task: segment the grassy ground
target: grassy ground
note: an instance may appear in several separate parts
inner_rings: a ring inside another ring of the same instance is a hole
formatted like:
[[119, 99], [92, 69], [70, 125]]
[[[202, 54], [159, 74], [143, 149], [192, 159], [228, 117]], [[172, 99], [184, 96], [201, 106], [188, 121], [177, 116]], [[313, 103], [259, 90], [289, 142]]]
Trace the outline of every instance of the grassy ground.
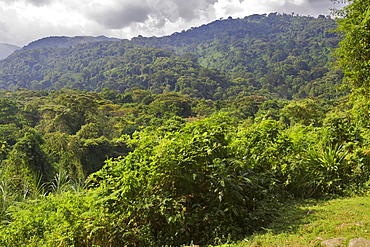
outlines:
[[264, 232], [254, 234], [253, 236], [249, 236], [239, 243], [231, 245], [222, 245], [226, 246], [238, 247], [251, 246], [320, 246], [321, 241], [333, 238], [345, 237], [347, 243], [350, 239], [361, 237], [370, 240], [370, 197], [354, 197], [352, 198], [347, 198], [322, 201], [312, 201], [301, 203], [293, 203], [289, 206], [282, 207], [280, 216], [271, 223], [269, 227], [263, 230]]

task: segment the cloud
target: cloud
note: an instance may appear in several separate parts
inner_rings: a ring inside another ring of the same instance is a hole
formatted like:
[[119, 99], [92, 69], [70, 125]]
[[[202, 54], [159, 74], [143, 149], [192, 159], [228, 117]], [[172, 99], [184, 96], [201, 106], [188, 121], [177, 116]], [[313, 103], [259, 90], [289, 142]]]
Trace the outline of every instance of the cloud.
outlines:
[[316, 16], [320, 14], [330, 14], [330, 8], [333, 7], [333, 3], [329, 0], [218, 0], [214, 5], [218, 17], [225, 17], [229, 16], [236, 17], [242, 17], [253, 14], [258, 14], [275, 12], [284, 13], [290, 13], [294, 12], [303, 15], [307, 15]]
[[219, 18], [229, 16], [242, 18], [248, 15], [276, 12], [283, 13], [290, 13], [294, 12], [298, 14], [316, 16], [320, 14], [329, 14], [329, 8], [339, 6], [332, 4], [331, 0], [0, 0], [0, 42], [6, 42], [19, 45], [24, 45], [32, 41], [46, 36], [59, 35], [73, 36], [78, 35], [103, 35], [124, 38], [129, 38], [140, 34], [146, 36], [160, 36], [187, 29], [207, 23]]
[[144, 22], [148, 19], [148, 15], [150, 10], [146, 5], [135, 2], [136, 3], [128, 3], [124, 5], [115, 4], [110, 6], [100, 5], [100, 4], [95, 6], [87, 13], [87, 17], [88, 17], [97, 22], [103, 25], [109, 29], [120, 29], [128, 26], [135, 22], [140, 23]]
[[41, 6], [46, 5], [51, 3], [51, 1], [49, 0], [28, 0], [28, 2], [36, 6]]
[[[4, 33], [8, 32], [8, 26], [6, 22], [2, 21], [0, 21], [0, 35]], [[0, 10], [0, 15], [2, 12], [0, 8]]]
[[54, 1], [52, 0], [23, 0], [25, 1], [17, 0], [1, 0], [0, 2], [3, 2], [7, 4], [13, 4], [17, 3], [28, 4], [36, 6], [42, 6], [50, 4]]
[[209, 22], [216, 19], [215, 11], [213, 4], [219, 0], [137, 0], [132, 5], [132, 1], [126, 2], [127, 0], [120, 1], [116, 0], [106, 0], [103, 5], [101, 2], [90, 2], [82, 13], [89, 21], [93, 21], [105, 28], [108, 28], [116, 36], [121, 37], [136, 36], [140, 34], [146, 36], [158, 36], [171, 34], [171, 33]]
[[[112, 1], [107, 4], [97, 3], [90, 4], [85, 14], [88, 19], [93, 20], [103, 25], [108, 28], [115, 29], [124, 28], [134, 23], [156, 22], [158, 24], [163, 26], [167, 22], [175, 23], [179, 20], [188, 21], [199, 19], [204, 15], [209, 16], [206, 12], [218, 0], [141, 0], [125, 2], [126, 1]], [[210, 13], [214, 12], [212, 8]]]
[[150, 2], [152, 13], [151, 11], [151, 15], [156, 18], [165, 19], [171, 22], [176, 22], [180, 20], [187, 22], [205, 17], [207, 18], [212, 16], [215, 10], [212, 8], [212, 4], [207, 1], [203, 0], [163, 0], [161, 1], [152, 1]]

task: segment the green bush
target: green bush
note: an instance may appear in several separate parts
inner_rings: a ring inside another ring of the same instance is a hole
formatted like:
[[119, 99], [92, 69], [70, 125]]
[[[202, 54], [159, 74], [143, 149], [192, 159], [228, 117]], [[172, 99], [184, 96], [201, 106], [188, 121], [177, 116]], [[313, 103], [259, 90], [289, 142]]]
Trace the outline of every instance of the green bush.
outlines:
[[217, 115], [212, 117], [188, 123], [177, 123], [175, 118], [167, 121], [171, 128], [156, 128], [151, 127], [122, 138], [133, 150], [127, 156], [107, 160], [103, 168], [89, 176], [85, 189], [78, 192], [65, 192], [72, 182], [62, 176], [54, 180], [52, 193], [36, 200], [29, 200], [10, 207], [5, 218], [7, 223], [0, 226], [0, 245], [9, 246], [151, 246], [195, 244], [220, 244], [241, 238], [265, 226], [273, 218], [281, 202], [289, 199], [320, 197], [328, 195], [345, 195], [365, 188], [369, 177], [369, 165], [367, 138], [365, 134], [344, 120], [328, 119], [323, 127], [296, 125], [286, 128], [280, 121], [268, 120], [242, 125], [227, 115]]
[[257, 213], [263, 196], [258, 177], [240, 161], [230, 156], [228, 145], [230, 141], [227, 134], [234, 124], [226, 117], [218, 116], [188, 124], [178, 132], [170, 133], [142, 132], [130, 142], [137, 146], [134, 151], [124, 158], [116, 160], [110, 160], [104, 168], [92, 176], [92, 181], [97, 181], [99, 197], [105, 198], [101, 201], [103, 207], [108, 209], [113, 213], [119, 213], [128, 217], [120, 219], [126, 223], [116, 227], [122, 231], [122, 236], [127, 236], [124, 242], [134, 242], [141, 246], [147, 244], [159, 246], [166, 244], [181, 245], [192, 241], [202, 244], [222, 242], [239, 237], [256, 228], [266, 217], [258, 218]]

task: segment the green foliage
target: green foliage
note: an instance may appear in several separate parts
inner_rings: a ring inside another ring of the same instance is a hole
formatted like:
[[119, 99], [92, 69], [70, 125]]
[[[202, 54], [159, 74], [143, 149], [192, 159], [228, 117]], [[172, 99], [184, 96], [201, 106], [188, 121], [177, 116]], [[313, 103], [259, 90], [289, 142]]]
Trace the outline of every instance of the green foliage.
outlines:
[[[272, 13], [268, 15], [253, 15], [238, 19], [217, 20], [207, 25], [192, 28], [183, 32], [160, 38], [149, 38], [139, 37], [132, 39], [133, 43], [151, 47], [171, 49], [180, 55], [186, 52], [191, 52], [196, 54], [201, 65], [207, 67], [214, 67], [220, 69], [230, 78], [232, 83], [227, 89], [226, 94], [228, 98], [233, 98], [242, 91], [249, 94], [269, 96], [272, 94], [281, 98], [289, 99], [321, 96], [326, 97], [336, 97], [345, 93], [336, 90], [342, 78], [341, 71], [332, 69], [330, 63], [335, 61], [330, 55], [330, 50], [337, 47], [340, 37], [331, 31], [336, 30], [336, 22], [328, 17], [318, 18], [285, 14]], [[218, 99], [216, 94], [213, 99]]]
[[19, 137], [20, 128], [15, 125], [17, 124], [11, 123], [9, 124], [4, 124], [0, 125], [0, 140], [3, 140], [12, 145], [16, 143], [16, 141]]
[[106, 90], [103, 98], [122, 103], [131, 101], [130, 96], [118, 96], [114, 93], [124, 93], [135, 88], [139, 88], [157, 94], [177, 92], [199, 98], [220, 100], [221, 99], [233, 99], [239, 94], [273, 96], [287, 99], [313, 97], [321, 96], [335, 98], [348, 92], [337, 90], [342, 78], [341, 70], [332, 69], [331, 62], [335, 61], [330, 55], [330, 50], [336, 47], [341, 38], [331, 31], [336, 29], [336, 22], [329, 18], [317, 18], [273, 13], [268, 15], [248, 16], [242, 19], [218, 20], [208, 24], [166, 37], [137, 38], [112, 42], [91, 42], [64, 48], [46, 46], [31, 50], [23, 49], [0, 63], [1, 90], [15, 90], [19, 88], [38, 90], [58, 90], [65, 88], [99, 92]]
[[38, 193], [43, 183], [49, 180], [50, 176], [53, 172], [53, 169], [49, 162], [48, 158], [41, 146], [44, 141], [40, 133], [33, 129], [29, 129], [24, 134], [12, 148], [6, 161], [5, 162], [3, 170], [8, 178], [9, 180], [9, 186], [15, 191], [22, 191], [23, 196], [33, 195]]
[[[327, 17], [318, 18], [272, 14], [250, 16], [243, 19], [219, 21], [178, 34], [161, 38], [136, 38], [131, 41], [108, 42], [81, 44], [68, 49], [47, 48], [20, 52], [0, 64], [0, 80], [6, 80], [5, 88], [23, 87], [37, 89], [76, 88], [51, 91], [23, 90], [0, 92], [0, 205], [0, 246], [150, 246], [181, 245], [194, 243], [203, 245], [227, 243], [259, 230], [273, 220], [282, 202], [286, 200], [367, 193], [370, 173], [370, 147], [369, 122], [364, 112], [369, 113], [368, 95], [357, 93], [352, 100], [335, 98], [344, 93], [335, 89], [341, 80], [340, 70], [329, 67], [328, 49], [336, 47], [339, 38], [327, 30], [335, 27], [335, 22]], [[340, 13], [346, 18], [340, 21], [342, 35], [360, 1], [354, 1]], [[175, 56], [171, 51], [140, 47], [136, 44], [169, 49], [182, 56]], [[203, 65], [217, 67], [225, 72], [202, 67], [197, 60]], [[360, 92], [367, 81], [354, 85]]]
[[[251, 217], [258, 206], [256, 199], [263, 197], [262, 192], [252, 171], [246, 170], [242, 163], [228, 156], [228, 139], [226, 134], [233, 124], [224, 116], [219, 116], [189, 124], [174, 133], [142, 132], [130, 142], [136, 146], [135, 150], [123, 159], [109, 161], [105, 167], [91, 177], [93, 184], [97, 183], [99, 196], [103, 198], [101, 202], [103, 207], [107, 208], [113, 213], [118, 212], [129, 217], [117, 226], [117, 229], [126, 229], [129, 238], [123, 240], [140, 245], [157, 245], [172, 244], [176, 245], [188, 243], [192, 240], [198, 243], [206, 243], [217, 240], [223, 241], [240, 236], [246, 231], [250, 231], [259, 224], [256, 215]], [[144, 239], [151, 242], [142, 242], [142, 236], [148, 236]]]
[[[73, 135], [58, 133], [48, 133], [46, 140], [48, 149], [60, 169], [49, 181], [50, 194], [37, 200], [25, 202], [9, 208], [9, 196], [6, 192], [6, 182], [10, 181], [3, 178], [3, 210], [7, 212], [8, 224], [0, 227], [0, 235], [4, 245], [49, 246], [91, 245], [108, 246], [123, 246], [128, 245], [147, 246], [178, 245], [193, 243], [202, 244], [218, 244], [241, 238], [271, 221], [281, 202], [289, 198], [309, 198], [330, 195], [345, 195], [363, 190], [367, 186], [369, 174], [368, 136], [347, 118], [333, 115], [325, 120], [322, 127], [307, 126], [298, 124], [290, 127], [276, 120], [260, 120], [254, 123], [247, 120], [239, 124], [237, 119], [224, 114], [188, 123], [177, 115], [169, 119], [152, 119], [152, 125], [130, 136], [123, 136], [121, 141], [130, 145], [133, 151], [125, 156], [107, 160], [105, 166], [89, 176], [86, 189], [81, 188], [75, 175], [78, 171], [68, 167], [76, 156], [79, 169], [93, 169], [94, 160], [103, 159], [104, 150], [112, 147], [113, 140], [82, 134], [85, 130]], [[86, 133], [96, 133], [92, 124], [87, 126]], [[275, 106], [271, 102], [263, 107], [269, 108]]]
[[322, 246], [322, 241], [340, 237], [344, 237], [343, 245], [348, 246], [350, 239], [361, 237], [366, 239], [370, 239], [370, 234], [367, 230], [369, 226], [367, 223], [370, 215], [368, 206], [369, 200], [369, 196], [359, 197], [355, 196], [347, 198], [340, 198], [321, 200], [289, 201], [280, 207], [278, 217], [262, 231], [256, 233], [250, 236], [246, 236], [244, 240], [237, 243], [225, 246], [234, 247], [267, 246]]
[[[158, 94], [174, 91], [189, 94], [193, 96], [212, 99], [217, 89], [226, 88], [228, 83], [224, 76], [215, 69], [202, 68], [191, 56], [176, 57], [170, 51], [134, 46], [125, 41], [121, 42], [103, 42], [83, 44], [69, 48], [46, 48], [20, 52], [6, 62], [0, 64], [1, 80], [7, 80], [7, 85], [2, 84], [2, 88], [11, 89], [24, 88], [38, 90], [58, 90], [64, 88], [94, 91], [104, 91], [103, 97], [113, 101], [130, 102], [129, 96], [123, 97], [117, 96], [114, 92], [123, 92], [130, 89], [139, 88]], [[70, 106], [74, 98], [60, 99]], [[104, 50], [100, 55], [95, 51]], [[32, 57], [34, 53], [38, 53], [37, 57]]]
[[358, 129], [347, 118], [333, 118], [327, 120], [324, 127], [320, 128], [308, 127], [297, 125], [284, 130], [280, 122], [269, 120], [265, 120], [258, 124], [254, 124], [249, 127], [238, 132], [238, 137], [233, 145], [235, 155], [242, 159], [260, 175], [265, 177], [266, 183], [265, 187], [274, 192], [276, 196], [285, 196], [290, 195], [296, 197], [318, 197], [328, 194], [336, 194], [343, 195], [355, 191], [359, 191], [366, 186], [369, 174], [368, 161], [366, 154], [367, 147]]
[[320, 126], [325, 115], [324, 110], [319, 106], [318, 102], [314, 102], [316, 101], [310, 99], [306, 100], [302, 100], [297, 102], [293, 101], [286, 105], [284, 107], [281, 111], [281, 120], [286, 123], [291, 125], [298, 124]]
[[57, 170], [63, 172], [65, 171], [70, 178], [80, 179], [80, 180], [85, 178], [85, 173], [81, 161], [81, 157], [83, 152], [81, 148], [77, 138], [64, 133], [49, 133], [45, 135], [46, 142], [45, 149]]
[[97, 114], [96, 110], [98, 106], [98, 100], [100, 100], [99, 96], [95, 94], [90, 93], [88, 94], [73, 94], [61, 95], [58, 100], [62, 107], [61, 109], [54, 113], [54, 119], [52, 124], [49, 128], [53, 129], [57, 129], [63, 132], [74, 134], [85, 124], [93, 120], [95, 114]]
[[237, 110], [239, 113], [240, 117], [245, 118], [250, 117], [254, 117], [258, 111], [259, 110], [259, 106], [263, 104], [267, 99], [265, 97], [261, 96], [251, 95], [253, 96], [245, 96], [240, 99], [236, 99], [234, 102], [234, 106]]
[[337, 56], [338, 54], [340, 64], [346, 77], [347, 82], [352, 85], [362, 93], [368, 96], [369, 94], [368, 90], [370, 78], [369, 70], [370, 52], [369, 44], [370, 32], [370, 11], [368, 7], [368, 2], [365, 0], [350, 0], [346, 6], [341, 10], [336, 13], [341, 17], [343, 17], [338, 19], [339, 28], [338, 26], [338, 32], [342, 35], [343, 39], [340, 43], [340, 47], [337, 51]]
[[0, 124], [7, 124], [14, 123], [16, 120], [17, 114], [19, 110], [17, 106], [16, 102], [13, 101], [9, 99], [0, 99], [0, 110], [1, 108], [0, 115]]
[[2, 246], [88, 246], [90, 240], [87, 236], [81, 235], [84, 224], [88, 222], [89, 216], [89, 207], [94, 202], [86, 200], [87, 198], [64, 192], [63, 196], [56, 196], [50, 195], [44, 198], [35, 200], [30, 200], [25, 203], [21, 203], [14, 207], [9, 208], [9, 215], [12, 221], [8, 222], [8, 227], [0, 229], [1, 235], [0, 242]]
[[190, 99], [184, 96], [174, 93], [165, 93], [167, 94], [163, 94], [156, 96], [155, 100], [149, 104], [150, 110], [150, 111], [158, 117], [163, 117], [161, 116], [170, 115], [168, 116], [174, 115], [184, 117], [188, 117], [192, 114], [191, 109], [190, 103]]

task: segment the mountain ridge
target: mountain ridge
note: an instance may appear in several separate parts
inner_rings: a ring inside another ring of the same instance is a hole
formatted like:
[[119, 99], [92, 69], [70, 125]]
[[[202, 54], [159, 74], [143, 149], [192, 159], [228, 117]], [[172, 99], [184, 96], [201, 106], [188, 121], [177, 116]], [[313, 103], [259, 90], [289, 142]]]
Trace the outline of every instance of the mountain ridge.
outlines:
[[[272, 13], [268, 15], [254, 15], [239, 19], [220, 20], [169, 36], [159, 37], [145, 37], [139, 36], [130, 40], [124, 39], [116, 41], [110, 39], [98, 42], [88, 42], [81, 36], [73, 38], [63, 37], [45, 38], [32, 43], [0, 64], [0, 88], [4, 90], [13, 90], [20, 88], [43, 90], [55, 90], [65, 87], [93, 91], [99, 91], [106, 87], [112, 90], [126, 90], [135, 86], [158, 94], [169, 91], [174, 91], [195, 96], [205, 95], [202, 91], [216, 81], [211, 90], [213, 96], [206, 92], [207, 98], [220, 99], [231, 97], [241, 97], [253, 94], [285, 99], [315, 97], [333, 98], [344, 94], [336, 88], [341, 84], [342, 75], [340, 69], [334, 69], [331, 64], [336, 60], [329, 53], [339, 44], [340, 37], [330, 31], [336, 28], [336, 21], [323, 16], [319, 18]], [[223, 80], [209, 78], [209, 82], [203, 81], [198, 65], [185, 65], [198, 62], [208, 77], [209, 73], [205, 68], [214, 68], [222, 72], [227, 80], [227, 88], [218, 84]], [[169, 52], [187, 59], [175, 59]], [[184, 69], [198, 71], [192, 75], [188, 70], [186, 73]], [[145, 50], [144, 47], [162, 50]], [[205, 82], [203, 89], [198, 85]], [[41, 47], [38, 49], [27, 49], [33, 47]], [[183, 76], [190, 75], [189, 79]], [[133, 51], [138, 48], [142, 50]]]
[[45, 37], [31, 42], [27, 45], [22, 48], [22, 50], [28, 50], [49, 47], [62, 48], [66, 48], [71, 47], [75, 45], [93, 42], [108, 41], [116, 41], [121, 40], [116, 38], [112, 38], [101, 35], [102, 36], [76, 36], [72, 37], [66, 36], [55, 36]]
[[4, 43], [0, 43], [0, 60], [4, 59], [14, 52], [15, 51], [21, 49], [21, 47], [15, 45]]

